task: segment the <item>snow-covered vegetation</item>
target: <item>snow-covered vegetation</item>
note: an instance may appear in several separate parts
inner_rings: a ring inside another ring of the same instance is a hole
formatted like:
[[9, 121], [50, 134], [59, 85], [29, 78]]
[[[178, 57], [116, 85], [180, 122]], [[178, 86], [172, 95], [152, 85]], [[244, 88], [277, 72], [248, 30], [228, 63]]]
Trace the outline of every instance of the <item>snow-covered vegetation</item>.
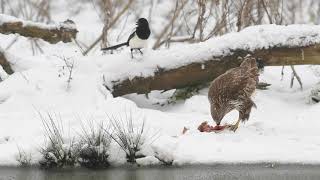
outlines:
[[[239, 47], [254, 50], [278, 45], [293, 46], [316, 44], [320, 42], [319, 17], [320, 2], [311, 0], [303, 1], [267, 0], [257, 1], [243, 0], [239, 1], [223, 0], [219, 1], [185, 0], [55, 0], [5, 0], [1, 2], [1, 13], [34, 22], [52, 24], [70, 19], [74, 21], [79, 32], [75, 42], [50, 44], [40, 39], [30, 39], [13, 34], [8, 35], [0, 34], [0, 46], [15, 73], [9, 75], [0, 67], [0, 159], [0, 165], [19, 165], [40, 164], [45, 167], [62, 167], [80, 165], [91, 168], [135, 162], [141, 165], [160, 164], [237, 163], [272, 162], [287, 163], [320, 163], [319, 123], [320, 105], [313, 99], [319, 100], [319, 78], [318, 67], [309, 65], [289, 67], [266, 67], [259, 80], [272, 84], [268, 90], [257, 90], [254, 100], [258, 108], [253, 110], [249, 122], [241, 124], [237, 132], [226, 131], [219, 133], [200, 133], [196, 127], [205, 120], [214, 125], [211, 117], [207, 95], [208, 89], [205, 85], [197, 94], [174, 103], [167, 103], [176, 90], [160, 91], [153, 91], [147, 95], [131, 94], [115, 98], [105, 86], [115, 81], [136, 76], [151, 76], [157, 68], [170, 69], [197, 61], [230, 53]], [[102, 53], [99, 48], [125, 42], [135, 26], [135, 22], [140, 16], [149, 19], [152, 34], [148, 48], [143, 50], [144, 55], [135, 59], [130, 59], [130, 51], [127, 47], [111, 52]], [[238, 114], [234, 110], [223, 119], [222, 123], [234, 123]], [[293, 70], [301, 79], [303, 83], [302, 91], [293, 74]], [[0, 24], [11, 20], [4, 15], [0, 15]], [[190, 129], [182, 135], [184, 127]], [[293, 78], [294, 82], [290, 89], [290, 82]]]
[[82, 132], [79, 140], [80, 142], [79, 154], [78, 161], [80, 165], [89, 168], [102, 168], [107, 167], [110, 165], [108, 160], [110, 147], [111, 139], [110, 135], [106, 132], [110, 131], [101, 123], [102, 124], [93, 123], [93, 121], [89, 121], [89, 122], [83, 124], [82, 128]]

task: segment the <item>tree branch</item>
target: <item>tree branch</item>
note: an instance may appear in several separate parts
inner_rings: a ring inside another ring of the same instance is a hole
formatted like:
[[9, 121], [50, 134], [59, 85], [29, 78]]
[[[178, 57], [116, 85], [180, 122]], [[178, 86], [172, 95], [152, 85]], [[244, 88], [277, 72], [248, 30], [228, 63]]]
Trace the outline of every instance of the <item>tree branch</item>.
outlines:
[[50, 24], [38, 23], [29, 21], [25, 21], [14, 17], [2, 14], [0, 14], [0, 33], [5, 34], [18, 34], [22, 36], [42, 39], [52, 44], [55, 44], [61, 41], [65, 43], [73, 41], [71, 40], [76, 38], [77, 30], [73, 21], [69, 20], [63, 22], [59, 24]]

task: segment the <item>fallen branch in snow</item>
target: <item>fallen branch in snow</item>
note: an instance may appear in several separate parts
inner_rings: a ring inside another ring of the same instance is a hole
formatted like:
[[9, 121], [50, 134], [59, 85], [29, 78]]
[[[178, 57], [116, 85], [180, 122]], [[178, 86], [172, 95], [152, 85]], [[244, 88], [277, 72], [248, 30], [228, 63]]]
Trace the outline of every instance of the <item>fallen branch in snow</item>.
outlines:
[[61, 41], [65, 43], [70, 42], [72, 42], [72, 39], [75, 39], [78, 31], [77, 30], [73, 21], [69, 20], [67, 20], [59, 24], [47, 24], [28, 21], [26, 21], [10, 16], [2, 14], [0, 14], [0, 33], [5, 34], [12, 34], [16, 33], [22, 36], [34, 38], [39, 38], [52, 44], [55, 44]]
[[[238, 50], [231, 55], [227, 56], [217, 57], [202, 63], [193, 63], [173, 69], [167, 70], [159, 70], [155, 72], [154, 76], [142, 77], [137, 76], [131, 79], [127, 79], [120, 81], [114, 81], [112, 88], [108, 87], [114, 96], [120, 96], [132, 93], [144, 94], [154, 90], [165, 90], [181, 88], [205, 83], [211, 81], [229, 69], [239, 66], [242, 60], [237, 57], [243, 57], [250, 53], [255, 57], [263, 61], [266, 66], [300, 65], [309, 64], [320, 64], [320, 45], [313, 45], [315, 46], [289, 48], [285, 47], [280, 47], [264, 50], [258, 50], [253, 52], [242, 50]], [[302, 60], [300, 54], [302, 48], [304, 51], [304, 60]]]
[[[116, 67], [111, 66], [106, 69], [105, 80], [104, 84], [111, 92], [115, 97], [131, 93], [146, 94], [153, 90], [163, 90], [178, 89], [203, 84], [211, 81], [231, 68], [239, 66], [242, 61], [242, 57], [250, 54], [258, 60], [260, 65], [269, 66], [300, 65], [313, 64], [320, 64], [320, 26], [314, 25], [291, 25], [287, 26], [271, 25], [261, 25], [247, 28], [237, 33], [231, 33], [197, 44], [185, 45], [181, 47], [173, 48], [166, 50], [161, 50], [148, 52], [143, 58], [143, 63], [137, 63], [131, 62], [125, 59], [114, 59], [114, 63]], [[109, 61], [113, 61], [112, 57]]]

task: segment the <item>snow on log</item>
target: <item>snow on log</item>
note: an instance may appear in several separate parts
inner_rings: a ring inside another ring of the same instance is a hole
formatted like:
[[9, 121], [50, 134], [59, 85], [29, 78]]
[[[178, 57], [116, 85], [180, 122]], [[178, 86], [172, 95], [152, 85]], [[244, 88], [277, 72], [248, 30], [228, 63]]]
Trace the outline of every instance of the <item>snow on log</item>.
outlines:
[[147, 93], [153, 90], [166, 90], [186, 87], [200, 84], [211, 81], [229, 69], [237, 66], [243, 61], [239, 58], [251, 54], [267, 66], [297, 65], [308, 64], [320, 64], [320, 26], [314, 25], [290, 25], [286, 26], [272, 25], [260, 25], [247, 28], [237, 33], [230, 33], [198, 44], [184, 45], [177, 46], [170, 49], [166, 49], [155, 51], [148, 50], [141, 60], [131, 60], [129, 54], [103, 56], [110, 62], [108, 67], [104, 67], [104, 85], [111, 91], [114, 96], [119, 96], [132, 93]]
[[76, 38], [77, 30], [74, 22], [70, 20], [67, 20], [61, 23], [57, 24], [48, 24], [40, 23], [36, 22], [26, 21], [10, 16], [4, 14], [0, 14], [0, 33], [5, 34], [11, 34], [16, 33], [21, 35], [22, 36], [34, 38], [39, 38], [52, 44], [55, 44], [61, 41], [65, 43], [70, 42], [74, 39]]

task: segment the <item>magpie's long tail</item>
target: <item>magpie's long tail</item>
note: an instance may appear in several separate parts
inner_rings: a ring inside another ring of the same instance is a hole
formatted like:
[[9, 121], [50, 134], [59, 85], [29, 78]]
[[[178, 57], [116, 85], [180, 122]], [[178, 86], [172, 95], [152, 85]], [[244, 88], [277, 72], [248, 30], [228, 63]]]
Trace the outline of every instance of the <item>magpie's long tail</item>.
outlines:
[[123, 43], [113, 46], [100, 49], [104, 51], [105, 50], [111, 50], [116, 49], [123, 46], [128, 46], [128, 42], [124, 42], [126, 43]]

